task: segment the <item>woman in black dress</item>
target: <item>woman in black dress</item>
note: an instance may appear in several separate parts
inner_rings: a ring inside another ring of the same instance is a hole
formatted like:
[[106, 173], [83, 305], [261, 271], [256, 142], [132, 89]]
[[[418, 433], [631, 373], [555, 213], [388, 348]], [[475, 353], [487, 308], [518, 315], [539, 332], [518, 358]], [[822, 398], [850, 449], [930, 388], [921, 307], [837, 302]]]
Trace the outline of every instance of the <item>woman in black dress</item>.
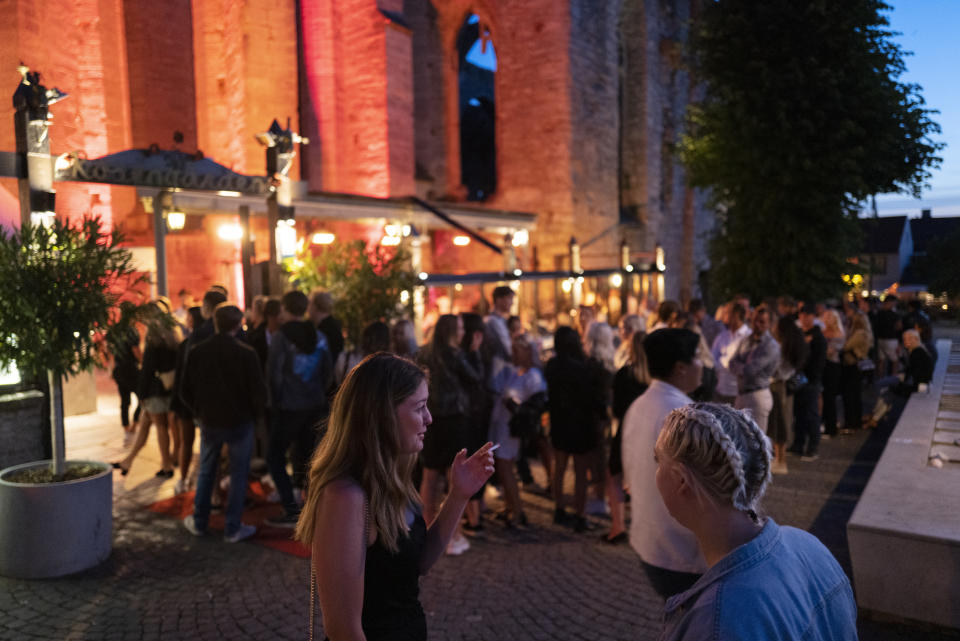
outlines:
[[574, 529], [580, 533], [588, 528], [585, 516], [587, 481], [587, 472], [592, 455], [600, 443], [603, 422], [606, 418], [606, 376], [585, 357], [578, 333], [572, 328], [563, 326], [557, 329], [554, 339], [556, 356], [547, 362], [544, 372], [547, 384], [548, 406], [550, 418], [550, 439], [555, 451], [554, 456], [553, 495], [555, 503], [554, 521], [559, 524], [570, 520], [564, 509], [563, 483], [568, 459], [573, 456], [575, 479], [574, 502]]
[[[424, 372], [411, 362], [385, 352], [369, 356], [349, 373], [333, 402], [326, 435], [314, 456], [309, 475], [309, 491], [294, 537], [312, 550], [312, 574], [327, 637], [334, 641], [360, 639], [369, 641], [406, 640], [426, 641], [426, 619], [418, 598], [418, 580], [441, 556], [458, 523], [467, 500], [495, 470], [489, 442], [468, 458], [465, 449], [457, 453], [451, 467], [451, 488], [436, 518], [427, 525], [410, 475], [432, 417], [427, 407], [428, 389]], [[311, 633], [313, 626], [313, 607], [311, 603]]]
[[[452, 461], [457, 452], [473, 443], [471, 431], [469, 389], [483, 383], [481, 373], [471, 366], [460, 344], [465, 334], [463, 322], [459, 316], [444, 314], [436, 322], [431, 344], [420, 351], [418, 355], [429, 376], [429, 409], [434, 421], [425, 437], [420, 459], [423, 467], [421, 494], [425, 520], [430, 521], [437, 514]], [[448, 552], [454, 555], [461, 554], [471, 546], [459, 529], [454, 537]]]

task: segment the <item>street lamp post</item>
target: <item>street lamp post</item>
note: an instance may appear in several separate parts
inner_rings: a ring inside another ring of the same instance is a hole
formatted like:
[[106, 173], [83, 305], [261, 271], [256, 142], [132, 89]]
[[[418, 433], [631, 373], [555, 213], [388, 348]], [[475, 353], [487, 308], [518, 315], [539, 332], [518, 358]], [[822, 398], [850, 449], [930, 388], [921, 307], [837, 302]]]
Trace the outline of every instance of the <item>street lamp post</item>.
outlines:
[[278, 259], [276, 231], [279, 220], [292, 220], [294, 216], [294, 208], [292, 204], [292, 182], [288, 174], [296, 154], [294, 146], [297, 143], [307, 144], [309, 140], [290, 130], [289, 118], [286, 130], [275, 119], [268, 130], [254, 136], [266, 149], [266, 168], [273, 187], [267, 199], [269, 238], [268, 290], [272, 295], [281, 293], [282, 285]]
[[68, 96], [57, 88], [48, 89], [40, 83], [40, 72], [31, 72], [27, 66], [22, 64], [17, 67], [22, 79], [13, 96], [16, 148], [19, 159], [25, 169], [24, 175], [18, 181], [21, 216], [21, 224], [45, 222], [54, 216], [55, 192], [53, 188], [54, 166], [50, 154], [49, 127], [53, 118], [47, 107]]

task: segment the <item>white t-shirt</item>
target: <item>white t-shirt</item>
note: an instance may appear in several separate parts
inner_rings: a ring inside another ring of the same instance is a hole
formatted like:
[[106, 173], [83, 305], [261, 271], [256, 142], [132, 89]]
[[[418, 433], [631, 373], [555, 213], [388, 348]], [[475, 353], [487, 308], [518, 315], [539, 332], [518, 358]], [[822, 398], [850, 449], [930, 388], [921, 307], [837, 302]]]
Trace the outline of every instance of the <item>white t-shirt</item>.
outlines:
[[668, 513], [657, 488], [655, 478], [657, 465], [654, 459], [654, 448], [665, 418], [672, 410], [692, 403], [691, 399], [677, 388], [661, 380], [654, 379], [646, 391], [630, 405], [623, 422], [622, 458], [625, 480], [631, 495], [631, 522], [629, 534], [630, 544], [645, 563], [676, 572], [701, 573], [706, 570], [706, 564], [700, 552], [694, 534], [682, 526]]

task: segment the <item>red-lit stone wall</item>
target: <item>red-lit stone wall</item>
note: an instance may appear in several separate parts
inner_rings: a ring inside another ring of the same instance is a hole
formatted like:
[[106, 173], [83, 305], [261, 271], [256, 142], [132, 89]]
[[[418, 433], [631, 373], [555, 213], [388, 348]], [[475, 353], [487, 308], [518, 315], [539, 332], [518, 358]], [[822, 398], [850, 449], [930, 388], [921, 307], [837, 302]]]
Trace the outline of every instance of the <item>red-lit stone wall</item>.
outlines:
[[302, 0], [301, 11], [304, 34], [303, 60], [307, 109], [305, 131], [314, 133], [320, 144], [308, 150], [308, 177], [310, 189], [380, 196], [412, 194], [414, 189], [412, 64], [410, 34], [403, 26], [392, 21], [379, 8], [399, 13], [402, 4], [393, 0], [378, 3], [373, 0]]
[[174, 149], [174, 131], [184, 134], [184, 142], [176, 147], [189, 153], [197, 150], [197, 130], [193, 48], [183, 44], [192, 42], [193, 32], [190, 0], [168, 0], [162, 3], [151, 3], [138, 0], [126, 0], [124, 4], [127, 41], [127, 64], [129, 71], [130, 103], [133, 148], [147, 148], [153, 143], [164, 149]]
[[[54, 118], [50, 133], [53, 154], [81, 149], [91, 158], [126, 148], [130, 141], [127, 74], [125, 68], [122, 0], [77, 0], [67, 3], [50, 0], [18, 0], [4, 4], [4, 19], [0, 24], [0, 63], [8, 95], [12, 95], [19, 80], [16, 68], [21, 61], [42, 74], [42, 82], [48, 86], [57, 86], [71, 95], [51, 108]], [[115, 213], [131, 207], [134, 201], [132, 189], [101, 185], [57, 183], [57, 212], [74, 218], [87, 214], [100, 215], [111, 225]], [[12, 103], [8, 99], [0, 104], [0, 148], [12, 151], [15, 147]], [[4, 180], [3, 187], [16, 198], [17, 192], [15, 180]]]

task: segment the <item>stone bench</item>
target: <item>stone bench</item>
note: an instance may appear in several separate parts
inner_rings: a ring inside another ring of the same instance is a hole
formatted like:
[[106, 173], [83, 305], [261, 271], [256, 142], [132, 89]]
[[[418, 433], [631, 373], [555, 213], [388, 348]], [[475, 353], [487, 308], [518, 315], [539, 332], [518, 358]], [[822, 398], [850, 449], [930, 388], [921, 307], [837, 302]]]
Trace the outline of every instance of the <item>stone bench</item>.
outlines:
[[960, 393], [960, 351], [951, 351], [951, 341], [941, 339], [937, 344], [938, 358], [932, 382], [927, 393], [916, 393], [911, 396], [855, 509], [847, 527], [856, 596], [860, 608], [896, 617], [929, 622], [937, 625], [960, 628], [960, 478], [960, 447], [954, 445], [954, 438], [960, 438], [960, 412], [954, 408]]

